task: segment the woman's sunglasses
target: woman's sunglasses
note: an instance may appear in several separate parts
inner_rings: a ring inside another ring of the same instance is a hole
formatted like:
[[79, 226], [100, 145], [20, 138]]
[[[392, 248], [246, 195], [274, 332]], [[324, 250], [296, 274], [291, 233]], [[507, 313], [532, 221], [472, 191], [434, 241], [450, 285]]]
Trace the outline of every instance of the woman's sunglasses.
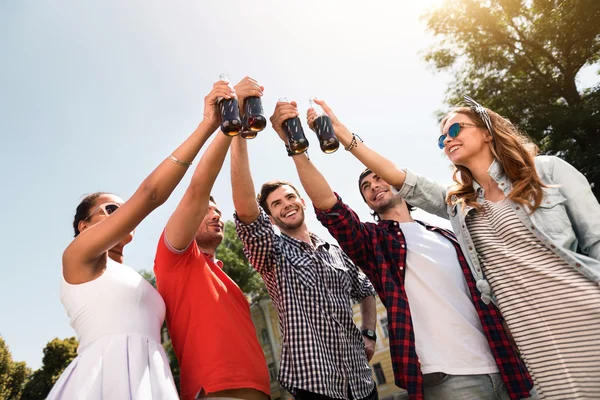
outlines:
[[102, 204], [101, 204], [92, 211], [84, 220], [84, 221], [88, 220], [93, 214], [95, 214], [97, 211], [102, 210], [106, 216], [110, 215], [117, 210], [120, 206], [119, 204], [115, 203], [104, 203]]
[[449, 128], [447, 132], [439, 136], [438, 141], [438, 146], [440, 149], [444, 149], [445, 145], [445, 141], [446, 137], [455, 138], [457, 137], [463, 127], [470, 126], [476, 127], [478, 125], [470, 123], [458, 122], [453, 124], [449, 127]]

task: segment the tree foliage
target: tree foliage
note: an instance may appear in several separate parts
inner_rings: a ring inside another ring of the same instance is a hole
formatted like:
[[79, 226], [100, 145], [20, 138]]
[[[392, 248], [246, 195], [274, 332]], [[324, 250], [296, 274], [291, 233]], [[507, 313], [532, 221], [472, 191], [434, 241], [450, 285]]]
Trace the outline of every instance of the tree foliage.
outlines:
[[232, 221], [226, 221], [224, 229], [224, 238], [216, 252], [216, 258], [223, 262], [223, 269], [238, 285], [244, 293], [254, 300], [263, 297], [267, 295], [266, 288], [262, 280], [257, 272], [252, 267], [245, 256], [243, 250], [243, 244], [236, 234], [235, 225]]
[[10, 351], [3, 338], [0, 335], [0, 400], [7, 400], [20, 399], [23, 388], [28, 377], [31, 373], [31, 370], [26, 366], [25, 362], [14, 362]]
[[508, 118], [533, 139], [544, 153], [560, 156], [584, 173], [592, 185], [596, 197], [600, 199], [600, 85], [583, 91], [577, 88], [577, 74], [586, 66], [597, 67], [600, 56], [600, 0], [446, 0], [445, 4], [425, 16], [428, 29], [439, 39], [425, 57], [436, 69], [451, 71], [455, 78], [447, 92], [447, 102], [451, 105], [458, 104], [464, 94], [468, 94], [486, 106]]
[[78, 342], [74, 336], [66, 339], [60, 339], [56, 338], [47, 344], [43, 351], [44, 354], [42, 362], [42, 367], [34, 372], [25, 386], [22, 395], [22, 400], [37, 400], [46, 398], [52, 388], [62, 373], [69, 364], [77, 355]]

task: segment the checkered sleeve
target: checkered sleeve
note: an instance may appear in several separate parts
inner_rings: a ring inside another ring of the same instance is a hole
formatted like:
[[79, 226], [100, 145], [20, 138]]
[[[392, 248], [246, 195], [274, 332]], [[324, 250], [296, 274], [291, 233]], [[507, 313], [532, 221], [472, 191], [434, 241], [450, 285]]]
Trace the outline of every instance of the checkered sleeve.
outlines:
[[377, 239], [375, 231], [372, 227], [373, 224], [362, 223], [357, 215], [349, 206], [344, 203], [339, 195], [336, 192], [337, 202], [330, 210], [320, 210], [315, 208], [315, 212], [318, 220], [325, 226], [354, 264], [359, 265], [362, 270], [372, 282], [379, 282], [379, 269], [376, 260], [372, 243]]
[[348, 272], [352, 283], [351, 296], [354, 300], [358, 302], [362, 301], [366, 297], [375, 295], [375, 290], [373, 286], [370, 281], [364, 273], [360, 271], [358, 267], [354, 264], [346, 254], [342, 252], [345, 265], [348, 269]]
[[257, 219], [248, 225], [240, 221], [236, 213], [234, 213], [234, 218], [236, 226], [236, 231], [244, 246], [244, 253], [253, 267], [261, 275], [270, 271], [276, 266], [275, 259], [276, 247], [274, 243], [277, 239], [272, 224], [264, 210], [259, 207], [260, 213]]

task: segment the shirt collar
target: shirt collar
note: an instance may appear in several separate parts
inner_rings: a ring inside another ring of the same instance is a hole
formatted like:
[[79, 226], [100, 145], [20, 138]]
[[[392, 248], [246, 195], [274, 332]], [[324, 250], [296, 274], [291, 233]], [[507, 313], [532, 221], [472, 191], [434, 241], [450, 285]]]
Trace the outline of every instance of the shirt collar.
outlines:
[[[510, 190], [509, 186], [510, 186], [502, 166], [495, 158], [487, 171], [489, 176], [497, 183], [499, 184], [502, 190]], [[483, 199], [485, 192], [483, 188], [473, 179], [473, 187], [478, 195], [478, 199]]]
[[214, 255], [203, 252], [204, 255], [209, 259], [215, 263], [218, 267], [222, 269], [223, 267], [223, 263], [222, 261], [215, 258]]
[[[309, 244], [305, 242], [282, 233], [282, 237], [289, 243], [293, 245], [302, 249], [313, 249]], [[315, 234], [311, 232], [308, 232], [315, 249], [319, 249], [320, 247], [324, 247], [328, 251], [330, 247], [329, 243], [323, 240]]]

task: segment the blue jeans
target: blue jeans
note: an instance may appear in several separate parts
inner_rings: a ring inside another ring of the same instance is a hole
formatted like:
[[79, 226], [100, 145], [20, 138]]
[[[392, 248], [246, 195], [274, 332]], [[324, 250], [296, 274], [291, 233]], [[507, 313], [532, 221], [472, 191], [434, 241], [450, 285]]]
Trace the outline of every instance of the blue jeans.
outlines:
[[443, 373], [424, 374], [424, 388], [425, 400], [510, 400], [508, 392], [499, 373], [475, 375], [450, 375]]

